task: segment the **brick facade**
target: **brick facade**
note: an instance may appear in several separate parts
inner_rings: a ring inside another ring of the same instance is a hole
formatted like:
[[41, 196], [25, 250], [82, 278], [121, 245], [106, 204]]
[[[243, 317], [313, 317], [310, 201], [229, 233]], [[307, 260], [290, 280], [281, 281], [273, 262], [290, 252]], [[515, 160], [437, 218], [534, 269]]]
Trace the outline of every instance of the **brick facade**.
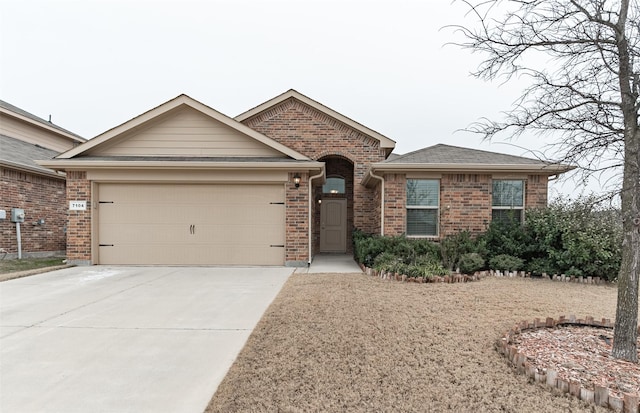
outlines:
[[[65, 179], [58, 179], [8, 168], [0, 168], [0, 208], [6, 211], [7, 216], [6, 220], [0, 220], [0, 247], [6, 250], [12, 257], [17, 255], [18, 248], [17, 243], [16, 224], [10, 221], [11, 208], [21, 208], [25, 210], [26, 221], [21, 224], [21, 246], [23, 257], [51, 256], [64, 254], [66, 244], [65, 239], [66, 214], [65, 193]], [[40, 225], [36, 224], [39, 219], [44, 219], [44, 224]]]
[[[491, 199], [492, 175], [488, 174], [443, 174], [440, 179], [440, 185], [439, 236], [442, 237], [466, 230], [475, 233], [484, 232], [491, 221], [492, 215]], [[406, 179], [404, 174], [385, 174], [385, 235], [403, 235], [406, 231]], [[547, 207], [547, 189], [548, 179], [546, 175], [530, 175], [523, 178], [525, 182], [525, 208], [532, 208]], [[376, 185], [379, 193], [381, 185]]]
[[91, 199], [91, 183], [86, 177], [86, 172], [82, 171], [69, 171], [67, 174], [67, 200], [87, 200], [87, 210], [83, 211], [68, 211], [67, 248], [67, 258], [70, 263], [87, 264], [91, 263], [91, 232], [92, 224], [91, 220], [92, 216]]
[[[347, 161], [352, 170], [349, 181], [352, 185], [351, 192], [347, 194], [348, 208], [347, 249], [352, 251], [351, 232], [355, 227], [372, 233], [379, 224], [374, 216], [376, 207], [375, 189], [367, 188], [360, 184], [371, 163], [383, 161], [386, 157], [378, 141], [295, 99], [287, 99], [279, 104], [243, 121], [245, 125], [314, 160], [321, 160], [327, 163], [327, 175], [336, 174], [342, 175], [347, 167], [343, 161]], [[319, 247], [319, 209], [316, 202], [322, 196], [321, 189], [314, 188], [314, 215], [313, 241], [314, 251]]]

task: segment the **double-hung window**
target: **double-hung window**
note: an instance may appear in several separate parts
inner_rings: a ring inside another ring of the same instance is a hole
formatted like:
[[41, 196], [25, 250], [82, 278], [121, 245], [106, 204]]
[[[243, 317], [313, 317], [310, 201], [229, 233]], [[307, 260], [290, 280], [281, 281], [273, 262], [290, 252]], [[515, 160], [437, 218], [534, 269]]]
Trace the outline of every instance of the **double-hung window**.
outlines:
[[439, 214], [439, 194], [440, 182], [436, 179], [407, 179], [406, 192], [406, 236], [437, 236], [438, 232], [439, 222], [438, 218]]
[[524, 203], [524, 180], [493, 180], [492, 191], [492, 220], [496, 221], [507, 222], [513, 221], [523, 223]]

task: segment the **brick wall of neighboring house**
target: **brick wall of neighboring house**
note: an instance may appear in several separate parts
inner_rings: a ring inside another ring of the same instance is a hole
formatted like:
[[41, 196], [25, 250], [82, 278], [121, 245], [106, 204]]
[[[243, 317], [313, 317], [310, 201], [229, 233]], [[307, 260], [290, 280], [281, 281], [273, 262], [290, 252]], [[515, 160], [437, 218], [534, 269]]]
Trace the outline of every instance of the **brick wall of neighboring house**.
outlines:
[[[473, 233], [484, 232], [491, 221], [492, 214], [491, 203], [491, 196], [492, 176], [488, 174], [443, 174], [440, 181], [440, 237], [467, 230]], [[402, 174], [386, 174], [385, 179], [385, 235], [400, 235], [406, 233], [406, 180]], [[525, 189], [526, 187], [525, 204], [526, 208], [538, 208], [547, 206], [547, 190], [548, 178], [543, 175], [530, 175], [526, 177]], [[380, 191], [379, 184], [375, 190]]]
[[309, 174], [303, 173], [299, 174], [301, 178], [300, 186], [296, 188], [293, 182], [294, 173], [290, 173], [288, 182], [286, 186], [285, 215], [285, 264], [290, 265], [296, 265], [306, 264], [309, 259], [308, 250], [309, 212], [308, 210], [309, 190], [308, 182]]
[[[0, 247], [6, 250], [12, 257], [17, 255], [18, 248], [17, 243], [16, 224], [10, 221], [12, 207], [25, 209], [25, 222], [20, 224], [21, 234], [21, 246], [23, 257], [47, 256], [64, 254], [65, 248], [66, 203], [64, 179], [58, 179], [16, 170], [9, 168], [0, 168], [0, 209], [6, 210], [6, 220], [0, 220]], [[39, 225], [35, 224], [38, 219], [43, 219], [45, 224]]]
[[85, 264], [89, 264], [91, 260], [91, 182], [86, 179], [86, 172], [82, 171], [69, 171], [67, 174], [67, 200], [83, 200], [87, 201], [87, 210], [83, 211], [68, 211], [67, 244], [67, 259], [72, 263]]
[[328, 156], [336, 155], [349, 160], [353, 163], [354, 186], [353, 195], [353, 226], [368, 232], [373, 232], [375, 221], [375, 210], [374, 189], [367, 188], [360, 184], [371, 163], [384, 160], [384, 150], [381, 149], [377, 140], [369, 137], [326, 115], [294, 99], [288, 99], [280, 104], [244, 121], [245, 125], [315, 160]]

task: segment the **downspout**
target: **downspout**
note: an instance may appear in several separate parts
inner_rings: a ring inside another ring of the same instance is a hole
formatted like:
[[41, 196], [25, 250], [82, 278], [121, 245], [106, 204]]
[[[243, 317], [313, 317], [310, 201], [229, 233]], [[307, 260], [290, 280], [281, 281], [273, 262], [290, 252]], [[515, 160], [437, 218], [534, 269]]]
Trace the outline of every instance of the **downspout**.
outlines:
[[381, 225], [381, 236], [384, 236], [384, 230], [385, 218], [384, 220], [385, 212], [384, 204], [385, 196], [385, 182], [383, 177], [381, 176], [375, 175], [372, 170], [371, 168], [369, 171], [369, 175], [373, 178], [380, 180], [381, 184], [381, 215], [380, 219]]
[[312, 259], [311, 255], [312, 253], [312, 208], [314, 204], [312, 200], [312, 194], [313, 196], [312, 189], [313, 189], [312, 185], [312, 181], [325, 175], [325, 171], [323, 167], [319, 174], [315, 175], [309, 177], [308, 188], [308, 198], [309, 202], [308, 207], [308, 267], [310, 267]]

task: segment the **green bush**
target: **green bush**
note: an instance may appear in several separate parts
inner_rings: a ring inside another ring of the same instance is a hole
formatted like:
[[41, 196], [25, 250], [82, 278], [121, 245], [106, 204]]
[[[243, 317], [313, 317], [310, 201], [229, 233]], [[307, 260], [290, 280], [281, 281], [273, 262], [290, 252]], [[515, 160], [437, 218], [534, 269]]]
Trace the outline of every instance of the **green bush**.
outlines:
[[375, 257], [373, 265], [373, 268], [379, 271], [391, 271], [400, 260], [401, 262], [401, 258], [390, 252], [382, 252]]
[[523, 260], [517, 257], [505, 254], [501, 254], [494, 257], [490, 260], [490, 264], [491, 268], [495, 270], [508, 271], [516, 271], [522, 269], [524, 262]]
[[459, 263], [461, 256], [468, 253], [479, 252], [479, 243], [477, 239], [474, 239], [469, 231], [461, 231], [461, 232], [448, 236], [441, 240], [440, 244], [440, 248], [443, 265], [451, 270], [455, 270]]
[[448, 274], [450, 272], [444, 268], [440, 262], [431, 261], [426, 263], [425, 262], [413, 264], [408, 266], [406, 275], [411, 277], [415, 277], [422, 278], [426, 280], [434, 278], [436, 276], [443, 276]]
[[474, 272], [484, 268], [485, 262], [481, 255], [477, 253], [474, 252], [470, 253], [462, 254], [459, 260], [458, 265], [461, 273], [468, 274], [473, 274]]
[[592, 196], [572, 201], [562, 199], [554, 200], [547, 209], [527, 211], [526, 230], [530, 234], [531, 246], [527, 266], [532, 272], [561, 273], [573, 275], [598, 276], [611, 280], [615, 279], [619, 270], [621, 259], [622, 231], [621, 217], [619, 209], [600, 206]]

